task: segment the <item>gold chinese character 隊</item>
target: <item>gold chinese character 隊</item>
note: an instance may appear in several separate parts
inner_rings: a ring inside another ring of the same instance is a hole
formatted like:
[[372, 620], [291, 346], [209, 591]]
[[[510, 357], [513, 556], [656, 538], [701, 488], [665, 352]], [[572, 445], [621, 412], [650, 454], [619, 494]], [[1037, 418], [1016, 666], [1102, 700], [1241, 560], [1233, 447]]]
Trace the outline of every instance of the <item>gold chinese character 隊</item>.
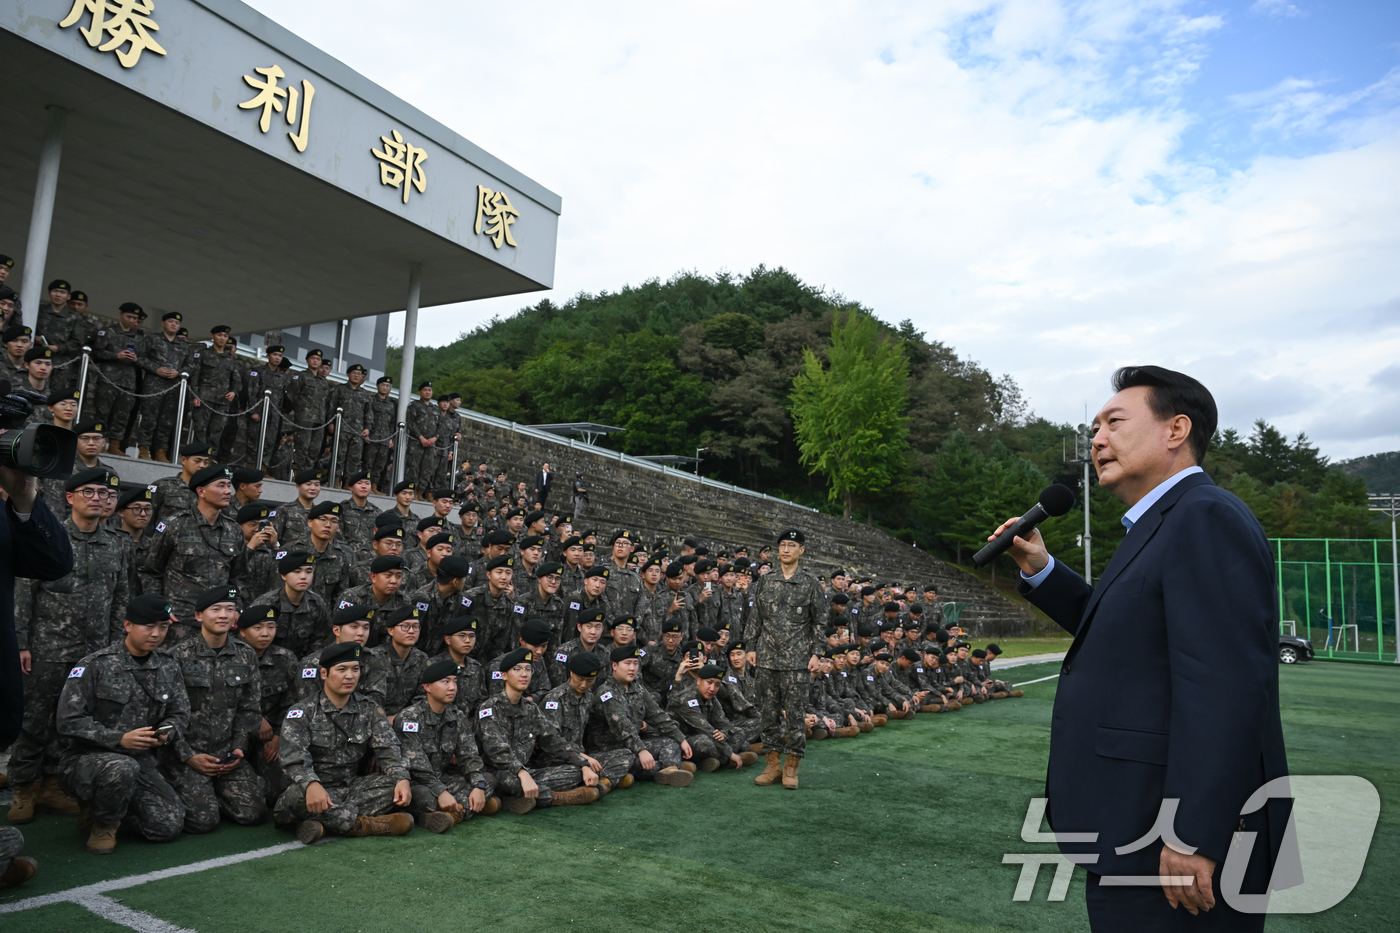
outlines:
[[145, 49], [160, 55], [167, 54], [150, 33], [158, 30], [159, 26], [149, 17], [153, 12], [153, 0], [74, 0], [73, 6], [65, 19], [59, 23], [60, 28], [67, 28], [78, 22], [84, 12], [91, 14], [90, 25], [79, 30], [90, 46], [104, 52], [115, 50], [119, 63], [126, 68], [134, 67]]
[[282, 88], [277, 82], [286, 75], [279, 66], [274, 65], [264, 68], [254, 68], [255, 72], [263, 76], [265, 80], [259, 80], [247, 75], [243, 76], [244, 82], [259, 92], [253, 99], [237, 104], [240, 109], [263, 108], [259, 124], [261, 131], [266, 134], [270, 129], [271, 114], [275, 111], [281, 114], [284, 110], [283, 99], [288, 99], [285, 111], [285, 118], [288, 125], [296, 125], [298, 118], [298, 100], [301, 100], [300, 121], [300, 130], [286, 134], [300, 153], [304, 152], [308, 141], [310, 110], [315, 91], [314, 86], [307, 80], [303, 79], [301, 93], [294, 87]]
[[485, 186], [478, 185], [478, 194], [475, 233], [479, 236], [483, 231], [483, 222], [485, 221], [485, 231], [498, 250], [505, 242], [514, 247], [517, 243], [513, 237], [511, 227], [519, 215], [504, 190], [493, 191]]
[[426, 189], [426, 177], [422, 164], [427, 158], [426, 151], [408, 144], [398, 130], [392, 130], [392, 137], [381, 136], [385, 151], [371, 149], [372, 154], [380, 160], [380, 172], [381, 184], [398, 188], [402, 187], [402, 202], [408, 203], [410, 183], [421, 194]]

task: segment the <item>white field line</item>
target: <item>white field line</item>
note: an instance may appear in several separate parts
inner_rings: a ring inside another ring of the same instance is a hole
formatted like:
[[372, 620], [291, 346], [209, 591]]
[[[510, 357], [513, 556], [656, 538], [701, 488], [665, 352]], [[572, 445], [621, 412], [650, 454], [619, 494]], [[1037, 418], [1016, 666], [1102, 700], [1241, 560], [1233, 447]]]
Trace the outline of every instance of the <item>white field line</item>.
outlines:
[[1025, 682], [1012, 685], [1017, 688], [1032, 684], [1033, 684], [1042, 682], [1057, 678], [1061, 675], [1057, 673], [1049, 676], [1035, 679]]
[[106, 896], [95, 894], [86, 894], [74, 898], [74, 901], [105, 920], [145, 933], [198, 933], [191, 930], [177, 926], [150, 914], [129, 908]]

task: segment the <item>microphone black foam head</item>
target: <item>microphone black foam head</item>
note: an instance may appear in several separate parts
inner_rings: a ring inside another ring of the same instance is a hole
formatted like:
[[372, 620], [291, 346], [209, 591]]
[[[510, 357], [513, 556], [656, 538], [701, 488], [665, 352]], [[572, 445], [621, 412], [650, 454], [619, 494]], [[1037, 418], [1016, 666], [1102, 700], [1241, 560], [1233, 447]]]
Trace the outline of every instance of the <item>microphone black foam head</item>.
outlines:
[[1073, 505], [1075, 497], [1073, 491], [1068, 487], [1062, 484], [1056, 484], [1048, 487], [1041, 492], [1039, 499], [1039, 503], [1051, 517], [1061, 516], [1069, 512]]

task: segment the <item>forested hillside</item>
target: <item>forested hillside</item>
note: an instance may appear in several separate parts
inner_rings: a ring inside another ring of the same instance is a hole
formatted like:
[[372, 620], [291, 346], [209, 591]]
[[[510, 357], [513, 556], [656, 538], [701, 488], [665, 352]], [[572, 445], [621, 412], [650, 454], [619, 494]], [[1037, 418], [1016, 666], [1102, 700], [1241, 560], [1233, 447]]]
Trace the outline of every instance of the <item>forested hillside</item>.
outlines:
[[[547, 300], [478, 328], [448, 346], [418, 349], [416, 375], [434, 380], [437, 392], [461, 391], [466, 408], [524, 423], [596, 421], [625, 429], [598, 443], [636, 455], [703, 453], [702, 474], [871, 521], [962, 563], [1000, 519], [1024, 510], [1049, 480], [1079, 487], [1079, 466], [1063, 463], [1064, 442], [1075, 429], [1033, 416], [1011, 377], [997, 375], [905, 321], [892, 327], [855, 302], [805, 284], [785, 270], [760, 267], [745, 276], [682, 274], [609, 293], [581, 294], [559, 306]], [[1248, 438], [1223, 430], [1206, 465], [1217, 480], [1250, 503], [1271, 534], [1368, 536], [1375, 531], [1362, 482], [1333, 469], [1303, 435], [1292, 442], [1261, 421]], [[1094, 562], [1101, 571], [1122, 536], [1122, 504], [1095, 486], [1092, 495]], [[1077, 512], [1047, 525], [1051, 545], [1073, 563], [1083, 516]], [[398, 352], [391, 347], [389, 372], [397, 372]]]

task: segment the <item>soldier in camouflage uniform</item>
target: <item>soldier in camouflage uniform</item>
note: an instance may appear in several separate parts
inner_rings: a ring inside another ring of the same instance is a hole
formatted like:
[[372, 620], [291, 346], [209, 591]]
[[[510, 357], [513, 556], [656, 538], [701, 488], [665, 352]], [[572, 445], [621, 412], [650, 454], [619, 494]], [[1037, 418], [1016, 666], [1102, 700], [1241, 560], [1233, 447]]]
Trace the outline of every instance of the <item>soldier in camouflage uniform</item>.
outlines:
[[377, 493], [388, 490], [392, 484], [393, 470], [393, 436], [397, 427], [397, 402], [389, 396], [393, 381], [387, 374], [377, 381], [375, 394], [369, 401], [366, 424], [369, 434], [366, 443], [364, 467], [373, 478]]
[[460, 437], [461, 419], [452, 404], [453, 394], [439, 400], [439, 410], [437, 418], [437, 426], [434, 430], [436, 440], [432, 451], [433, 457], [431, 465], [431, 488], [438, 488], [451, 485], [452, 460], [454, 445]]
[[298, 498], [278, 507], [273, 526], [276, 530], [279, 543], [285, 548], [306, 547], [310, 534], [307, 524], [311, 509], [315, 507], [315, 501], [322, 491], [323, 474], [315, 468], [298, 470], [294, 477]]
[[[509, 812], [521, 814], [538, 807], [588, 804], [597, 800], [601, 764], [561, 736], [535, 703], [524, 699], [535, 670], [533, 652], [522, 648], [507, 653], [501, 660], [499, 668], [504, 684], [503, 691], [482, 701], [476, 720], [477, 741], [487, 768], [495, 773], [498, 794]], [[567, 764], [537, 768], [529, 764], [540, 749]]]
[[583, 585], [584, 574], [586, 570], [582, 565], [582, 561], [584, 552], [582, 540], [577, 536], [570, 536], [560, 544], [560, 560], [564, 565], [561, 571], [561, 584], [560, 593], [567, 594], [577, 592]]
[[[519, 628], [515, 645], [511, 650], [524, 649], [530, 653], [533, 673], [529, 686], [523, 692], [527, 699], [537, 700], [554, 687], [549, 672], [548, 661], [544, 649], [551, 633], [547, 624], [537, 619], [528, 619]], [[487, 669], [490, 679], [488, 686], [488, 693], [499, 693], [504, 689], [505, 677], [499, 666], [505, 653], [487, 662]]]
[[585, 573], [583, 585], [581, 589], [570, 594], [566, 601], [563, 629], [559, 637], [565, 640], [577, 637], [577, 621], [583, 614], [598, 610], [603, 611], [606, 618], [607, 608], [605, 597], [611, 570], [605, 567], [593, 567]]
[[266, 785], [248, 760], [254, 737], [262, 723], [262, 690], [258, 660], [250, 645], [228, 636], [239, 620], [237, 591], [226, 586], [205, 591], [194, 604], [200, 633], [174, 647], [169, 653], [179, 666], [190, 705], [189, 725], [162, 750], [162, 772], [179, 794], [185, 809], [184, 831], [195, 835], [217, 829], [221, 813], [240, 825], [257, 825], [267, 817]]
[[723, 664], [724, 669], [718, 696], [726, 716], [736, 732], [743, 734], [744, 740], [735, 746], [747, 746], [750, 751], [761, 751], [761, 715], [754, 701], [753, 676], [747, 665], [747, 650], [744, 642], [740, 641], [727, 646], [727, 664]]
[[527, 588], [515, 588], [516, 604], [523, 608], [523, 617], [543, 620], [552, 632], [547, 646], [551, 649], [560, 643], [560, 634], [563, 630], [566, 605], [559, 593], [561, 564], [553, 562], [544, 562], [537, 565]]
[[252, 598], [251, 603], [274, 607], [278, 618], [275, 643], [299, 658], [325, 647], [332, 637], [331, 626], [332, 613], [329, 604], [313, 591], [315, 555], [306, 550], [279, 551], [276, 558], [276, 567], [281, 580], [281, 586]]
[[197, 498], [188, 484], [196, 473], [212, 465], [213, 461], [213, 447], [201, 439], [184, 445], [177, 451], [181, 469], [180, 474], [158, 478], [151, 486], [153, 510], [151, 524], [157, 524], [178, 514], [192, 512], [195, 508]]
[[[570, 656], [565, 666], [565, 679], [539, 700], [543, 714], [563, 738], [577, 748], [584, 748], [587, 723], [592, 715], [601, 715], [600, 704], [593, 690], [602, 662], [593, 653], [579, 652]], [[633, 753], [627, 747], [593, 753], [601, 766], [599, 787], [602, 795], [617, 787], [629, 787], [634, 782], [629, 773], [635, 761]], [[542, 768], [569, 764], [546, 751], [539, 750], [531, 763], [531, 767]]]
[[126, 551], [118, 534], [100, 522], [105, 503], [116, 493], [118, 476], [100, 468], [74, 474], [67, 482], [67, 496], [73, 512], [63, 524], [73, 555], [73, 572], [53, 581], [17, 579], [15, 598], [15, 624], [21, 668], [25, 671], [23, 728], [11, 751], [9, 777], [16, 790], [8, 818], [13, 825], [31, 822], [36, 811], [73, 815], [77, 806], [60, 792], [57, 779], [60, 748], [54, 719], [66, 676], [80, 659], [124, 637], [123, 615], [130, 598], [130, 582]]
[[684, 567], [680, 561], [673, 561], [666, 568], [664, 572], [666, 584], [661, 602], [665, 602], [665, 615], [662, 621], [663, 631], [667, 622], [678, 622], [686, 640], [694, 637], [700, 626], [694, 598], [685, 588], [685, 576]]
[[308, 515], [309, 538], [305, 547], [314, 555], [315, 565], [313, 588], [328, 605], [336, 601], [339, 595], [361, 583], [357, 558], [352, 549], [341, 541], [338, 534], [342, 505], [338, 502], [325, 501], [313, 506]]
[[116, 502], [116, 513], [119, 523], [111, 526], [124, 540], [130, 591], [132, 596], [139, 595], [142, 591], [137, 568], [143, 561], [153, 538], [147, 533], [153, 509], [150, 487], [138, 487], [121, 493]]
[[375, 521], [380, 512], [377, 506], [368, 500], [373, 485], [371, 475], [366, 469], [348, 474], [347, 485], [352, 495], [341, 503], [341, 520], [340, 537], [354, 552], [359, 560], [365, 560], [371, 555]]
[[125, 639], [84, 657], [66, 678], [57, 711], [57, 731], [68, 740], [60, 766], [62, 786], [80, 800], [83, 810], [79, 827], [90, 825], [87, 849], [92, 854], [110, 854], [115, 848], [116, 833], [120, 826], [153, 842], [171, 842], [181, 834], [185, 815], [180, 796], [159, 771], [155, 751], [181, 736], [189, 724], [189, 703], [177, 661], [159, 649], [171, 622], [170, 606], [158, 593], [136, 597], [125, 611]]
[[428, 656], [417, 647], [422, 629], [423, 612], [416, 605], [401, 608], [388, 614], [386, 626], [387, 641], [368, 652], [377, 658], [377, 667], [383, 671], [384, 682], [382, 707], [392, 723], [396, 723], [396, 715], [419, 696], [424, 674], [430, 662]]
[[666, 703], [667, 696], [676, 680], [677, 672], [686, 655], [686, 636], [681, 619], [673, 618], [662, 625], [662, 636], [660, 644], [641, 650], [642, 671], [641, 676], [645, 685], [660, 703]]
[[[798, 529], [789, 529], [780, 536], [778, 548], [781, 570], [763, 576], [750, 591], [754, 606], [748, 622], [750, 643], [756, 651], [756, 689], [762, 720], [762, 737], [766, 762], [765, 771], [754, 780], [762, 787], [776, 783], [781, 775], [783, 787], [796, 790], [798, 766], [805, 751], [804, 718], [809, 699], [810, 671], [814, 669], [826, 618], [826, 602], [815, 576], [797, 565], [804, 551], [805, 535]], [[780, 751], [787, 752], [780, 770], [778, 760]]]
[[492, 559], [487, 565], [484, 584], [466, 590], [463, 595], [464, 606], [480, 620], [481, 625], [478, 634], [478, 654], [484, 657], [495, 657], [516, 647], [510, 639], [516, 624], [514, 615], [523, 615], [523, 607], [516, 606], [510, 581], [514, 568], [514, 558], [502, 556]]
[[462, 711], [455, 703], [458, 690], [458, 666], [447, 660], [432, 663], [421, 672], [423, 696], [402, 711], [395, 724], [405, 763], [410, 775], [412, 800], [410, 810], [421, 828], [440, 833], [478, 813], [496, 813], [500, 801], [493, 796], [495, 777], [486, 768], [477, 746], [473, 726], [474, 714]]
[[[323, 689], [290, 707], [281, 725], [280, 758], [283, 771], [290, 784], [274, 807], [274, 821], [281, 826], [297, 825], [297, 838], [308, 846], [329, 832], [348, 836], [403, 835], [410, 831], [413, 821], [407, 813], [393, 811], [411, 804], [410, 784], [396, 736], [382, 710], [356, 692], [364, 649], [354, 642], [327, 647], [319, 656]], [[379, 771], [360, 776], [360, 764], [372, 751]]]
[[78, 380], [79, 366], [77, 362], [84, 346], [90, 346], [95, 328], [92, 319], [68, 306], [70, 288], [65, 280], [55, 280], [49, 284], [50, 302], [40, 304], [35, 325], [36, 339], [40, 337], [54, 350], [53, 358], [55, 371], [50, 381], [53, 389], [75, 387]]
[[662, 785], [684, 787], [692, 782], [693, 768], [682, 768], [682, 758], [691, 758], [691, 748], [677, 725], [640, 682], [640, 649], [633, 645], [613, 649], [609, 656], [612, 674], [594, 687], [599, 715], [590, 715], [586, 728], [586, 749], [605, 752], [625, 748], [636, 757], [631, 772], [636, 779], [649, 778]]
[[663, 583], [662, 556], [654, 553], [641, 567], [639, 571], [643, 586], [642, 599], [642, 615], [638, 616], [638, 642], [645, 648], [660, 643], [662, 625], [668, 619], [675, 596]]
[[611, 557], [603, 564], [610, 572], [607, 588], [603, 595], [605, 610], [610, 618], [629, 616], [639, 618], [644, 615], [646, 607], [643, 595], [643, 586], [639, 573], [627, 564], [635, 546], [632, 533], [624, 530], [619, 530], [611, 542]]
[[431, 472], [428, 468], [432, 463], [439, 425], [437, 407], [431, 404], [433, 389], [430, 381], [423, 381], [418, 387], [419, 398], [409, 403], [405, 416], [407, 446], [404, 479], [412, 481], [421, 489], [432, 489]]
[[442, 646], [444, 650], [430, 658], [431, 664], [450, 659], [458, 668], [458, 691], [454, 704], [465, 714], [474, 716], [480, 702], [487, 696], [485, 667], [472, 655], [476, 646], [478, 620], [473, 616], [462, 614], [448, 618], [442, 628]]
[[381, 555], [369, 564], [369, 582], [341, 592], [334, 606], [362, 605], [376, 611], [367, 645], [372, 646], [382, 643], [385, 633], [385, 623], [389, 613], [409, 605], [408, 597], [401, 587], [404, 574], [402, 557]]
[[190, 383], [194, 436], [208, 441], [215, 450], [217, 460], [228, 461], [231, 444], [229, 429], [235, 426], [229, 414], [242, 393], [241, 376], [235, 357], [225, 351], [228, 343], [230, 330], [229, 325], [217, 325], [211, 329], [212, 347], [197, 347], [191, 355], [191, 374]]
[[260, 705], [261, 715], [251, 752], [247, 756], [249, 763], [263, 780], [269, 807], [286, 787], [278, 755], [280, 737], [276, 730], [295, 698], [300, 676], [299, 658], [282, 646], [273, 644], [278, 628], [276, 607], [254, 604], [239, 615], [239, 636], [252, 650], [256, 656], [261, 690]]
[[471, 569], [464, 558], [451, 554], [439, 562], [435, 579], [419, 589], [409, 593], [408, 598], [422, 613], [422, 634], [419, 642], [425, 650], [435, 653], [442, 643], [442, 629], [448, 619], [467, 610], [462, 597]]
[[682, 672], [690, 675], [669, 694], [667, 711], [678, 724], [691, 746], [699, 770], [709, 772], [728, 766], [738, 770], [757, 761], [757, 755], [746, 749], [747, 743], [745, 735], [728, 721], [718, 697], [723, 673], [721, 666], [712, 662], [701, 664], [687, 662]]
[[128, 301], [119, 307], [119, 327], [103, 326], [95, 332], [92, 347], [96, 370], [103, 377], [96, 380], [96, 406], [88, 411], [93, 419], [104, 424], [109, 453], [123, 455], [136, 425], [136, 394], [140, 387], [139, 353], [148, 337], [139, 323], [146, 316], [140, 305]]
[[194, 601], [203, 590], [231, 583], [249, 551], [240, 527], [222, 512], [232, 496], [231, 472], [228, 468], [216, 465], [201, 470], [190, 480], [189, 487], [198, 497], [196, 509], [157, 523], [151, 546], [140, 568], [143, 592], [161, 594], [171, 602], [177, 620], [171, 631], [171, 645], [180, 642], [194, 629]]
[[233, 516], [243, 534], [245, 544], [249, 550], [244, 559], [236, 565], [232, 583], [246, 598], [265, 592], [279, 582], [276, 554], [281, 550], [275, 547], [275, 531], [271, 528], [269, 519], [274, 510], [263, 503], [256, 502], [242, 506]]
[[142, 393], [151, 396], [141, 401], [141, 418], [137, 439], [140, 459], [152, 459], [151, 449], [155, 449], [154, 460], [169, 462], [168, 451], [179, 446], [175, 441], [175, 418], [179, 403], [180, 373], [190, 371], [190, 349], [188, 343], [176, 337], [182, 317], [179, 312], [168, 312], [162, 316], [161, 331], [147, 335], [138, 355], [140, 365], [145, 374], [142, 383]]
[[[355, 644], [363, 647], [368, 637], [377, 612], [372, 607], [350, 604], [337, 609], [332, 619], [333, 638], [327, 647], [334, 645]], [[359, 657], [359, 675], [354, 691], [383, 712], [387, 691], [387, 674], [386, 659], [366, 649]], [[320, 648], [301, 658], [299, 680], [297, 689], [299, 700], [318, 694], [324, 685], [324, 669], [319, 660], [325, 648]]]
[[284, 430], [294, 431], [296, 440], [294, 468], [300, 471], [315, 467], [320, 456], [325, 436], [324, 422], [328, 420], [327, 409], [331, 387], [327, 379], [320, 374], [321, 351], [313, 349], [306, 353], [307, 371], [292, 374], [284, 394], [284, 408], [290, 420], [303, 427], [288, 427]]
[[551, 682], [562, 683], [568, 679], [567, 660], [575, 654], [586, 653], [602, 658], [607, 656], [607, 650], [600, 641], [606, 627], [602, 609], [596, 609], [579, 615], [577, 622], [578, 637], [558, 645], [549, 651], [547, 655]]
[[260, 404], [266, 396], [269, 400], [267, 410], [267, 423], [265, 431], [261, 424], [263, 414], [261, 406], [247, 416], [247, 450], [250, 459], [255, 458], [260, 436], [264, 447], [264, 463], [254, 464], [261, 469], [277, 449], [284, 432], [282, 418], [288, 375], [280, 368], [285, 350], [281, 345], [268, 346], [266, 360], [252, 368], [246, 380], [246, 397], [248, 406]]
[[363, 470], [365, 441], [369, 437], [370, 401], [374, 394], [363, 385], [369, 371], [359, 363], [350, 365], [346, 372], [347, 383], [334, 386], [331, 390], [328, 405], [328, 414], [332, 415], [340, 408], [341, 422], [338, 442], [337, 469], [338, 476], [329, 478], [332, 484], [340, 483], [347, 488], [350, 484], [348, 479]]

